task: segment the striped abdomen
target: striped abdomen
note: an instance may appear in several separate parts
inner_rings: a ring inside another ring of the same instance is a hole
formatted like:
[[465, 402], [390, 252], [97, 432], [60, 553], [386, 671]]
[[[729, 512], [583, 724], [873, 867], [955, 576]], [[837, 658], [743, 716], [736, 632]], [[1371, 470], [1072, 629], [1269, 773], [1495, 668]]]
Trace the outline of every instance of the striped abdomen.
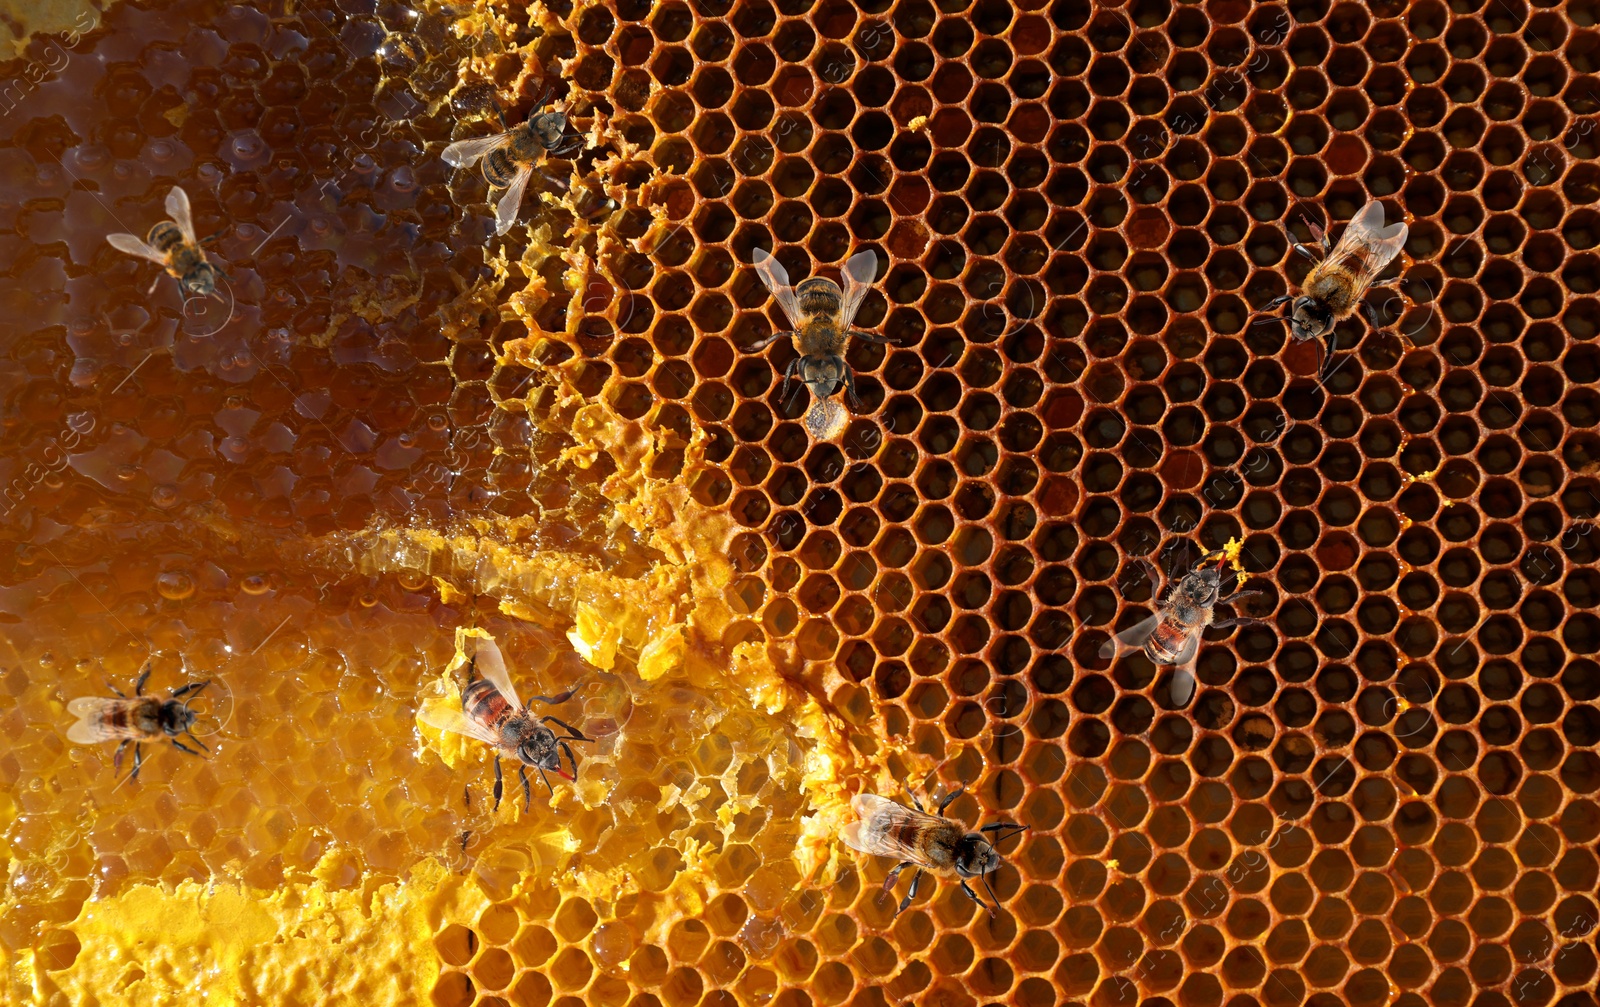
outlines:
[[535, 163], [539, 155], [540, 148], [529, 127], [525, 124], [512, 130], [506, 143], [488, 152], [483, 159], [482, 168], [485, 179], [495, 188], [508, 188], [524, 167]]
[[[463, 711], [468, 718], [482, 726], [497, 737], [503, 737], [504, 723], [516, 713], [502, 694], [487, 679], [479, 679], [466, 686], [462, 693]], [[511, 745], [505, 747], [516, 748]]]
[[1197, 643], [1198, 635], [1178, 621], [1170, 618], [1163, 618], [1158, 624], [1145, 646], [1146, 656], [1157, 665], [1179, 664], [1186, 660]]
[[98, 712], [93, 726], [109, 736], [144, 741], [162, 737], [164, 733], [160, 723], [161, 700], [153, 698], [139, 698], [107, 705]]

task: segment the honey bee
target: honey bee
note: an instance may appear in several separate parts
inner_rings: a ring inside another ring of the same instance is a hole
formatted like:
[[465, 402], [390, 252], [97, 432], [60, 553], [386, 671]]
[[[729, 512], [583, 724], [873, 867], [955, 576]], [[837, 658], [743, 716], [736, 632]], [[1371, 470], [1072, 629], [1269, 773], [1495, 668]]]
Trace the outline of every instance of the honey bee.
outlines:
[[[499, 648], [493, 641], [479, 639], [476, 652], [469, 665], [468, 678], [461, 691], [461, 708], [429, 706], [422, 711], [421, 719], [432, 727], [474, 738], [495, 749], [494, 808], [498, 810], [503, 794], [502, 755], [519, 759], [518, 769], [525, 796], [525, 810], [531, 809], [531, 787], [525, 768], [534, 767], [553, 794], [546, 770], [555, 771], [563, 780], [575, 781], [578, 766], [568, 741], [592, 742], [575, 728], [552, 716], [536, 718], [518, 699]], [[532, 698], [553, 706], [569, 701], [580, 687], [576, 685], [555, 696], [536, 695]], [[569, 775], [561, 766], [560, 755], [564, 751], [573, 769]], [[568, 733], [559, 736], [544, 724], [553, 722]]]
[[134, 761], [129, 779], [136, 779], [142, 769], [142, 743], [169, 740], [179, 750], [198, 756], [199, 752], [178, 741], [179, 735], [187, 735], [192, 742], [209, 754], [209, 748], [191, 733], [198, 714], [189, 705], [211, 681], [191, 683], [173, 690], [167, 700], [143, 696], [143, 689], [152, 671], [147, 664], [136, 681], [135, 697], [130, 698], [112, 686], [118, 697], [78, 697], [67, 703], [67, 711], [79, 719], [67, 729], [67, 738], [71, 743], [85, 745], [121, 739], [114, 755], [114, 774], [119, 773], [125, 751], [131, 743], [134, 747]]
[[207, 261], [194, 232], [189, 200], [183, 188], [173, 187], [166, 197], [165, 208], [172, 219], [153, 225], [146, 242], [131, 234], [122, 233], [108, 235], [107, 240], [115, 248], [125, 253], [144, 258], [162, 265], [167, 273], [178, 280], [183, 289], [198, 296], [215, 296], [216, 279], [225, 277], [221, 271]]
[[1320, 338], [1331, 331], [1337, 322], [1351, 316], [1359, 305], [1374, 328], [1382, 328], [1376, 310], [1362, 298], [1370, 287], [1394, 285], [1400, 277], [1375, 284], [1372, 280], [1399, 254], [1409, 231], [1404, 223], [1383, 227], [1384, 212], [1381, 203], [1371, 199], [1347, 226], [1337, 245], [1331, 248], [1326, 234], [1316, 224], [1309, 225], [1323, 252], [1320, 262], [1311, 248], [1290, 238], [1293, 250], [1317, 263], [1304, 280], [1301, 295], [1284, 294], [1269, 301], [1262, 309], [1267, 312], [1293, 300], [1289, 315], [1258, 319], [1253, 326], [1288, 321], [1293, 341], [1319, 340], [1319, 375], [1323, 369]]
[[[866, 854], [893, 858], [900, 862], [890, 872], [883, 885], [884, 892], [891, 891], [905, 867], [917, 868], [909, 890], [898, 906], [896, 916], [907, 909], [915, 897], [924, 872], [958, 881], [962, 892], [993, 916], [996, 911], [969, 886], [968, 879], [981, 876], [992, 900], [999, 905], [988, 876], [1005, 862], [994, 846], [1027, 830], [1028, 826], [1000, 821], [970, 832], [954, 820], [943, 817], [944, 810], [965, 791], [963, 786], [945, 797], [937, 806], [937, 814], [926, 814], [917, 795], [906, 788], [915, 810], [872, 794], [857, 794], [850, 803], [859, 820], [846, 824], [839, 834], [846, 846]], [[992, 840], [983, 833], [997, 833]], [[1003, 835], [997, 834], [1005, 830], [1017, 830]]]
[[1225, 598], [1219, 598], [1225, 557], [1215, 565], [1207, 565], [1186, 574], [1174, 584], [1167, 583], [1154, 564], [1142, 556], [1135, 559], [1149, 577], [1157, 612], [1103, 644], [1099, 654], [1102, 659], [1113, 658], [1134, 650], [1142, 650], [1152, 663], [1158, 666], [1176, 665], [1172, 689], [1173, 700], [1180, 707], [1187, 704], [1195, 689], [1194, 667], [1197, 660], [1201, 635], [1205, 629], [1269, 623], [1262, 619], [1240, 616], [1220, 620], [1215, 618], [1214, 607], [1264, 593], [1257, 590], [1240, 590]]
[[796, 330], [774, 333], [750, 346], [750, 352], [756, 352], [785, 337], [793, 337], [798, 354], [785, 371], [779, 400], [788, 401], [791, 382], [796, 377], [810, 389], [814, 400], [803, 421], [813, 437], [827, 440], [841, 433], [848, 416], [843, 408], [829, 398], [843, 382], [850, 405], [860, 409], [852, 370], [842, 356], [849, 336], [880, 344], [891, 344], [890, 338], [849, 329], [876, 274], [877, 256], [869, 249], [852, 256], [843, 266], [844, 290], [831, 280], [813, 276], [790, 288], [787, 272], [772, 255], [757, 247], [753, 254], [753, 265]]
[[[443, 160], [455, 168], [467, 167], [482, 158], [482, 174], [491, 187], [504, 190], [497, 204], [497, 235], [504, 235], [514, 223], [529, 180], [536, 170], [550, 184], [564, 190], [568, 184], [535, 167], [543, 156], [562, 157], [580, 148], [584, 142], [581, 136], [565, 136], [568, 103], [563, 102], [553, 110], [533, 116], [515, 128], [507, 127], [502, 112], [501, 123], [505, 131], [495, 135], [458, 141], [447, 146], [442, 153]], [[542, 108], [549, 92], [535, 104]]]

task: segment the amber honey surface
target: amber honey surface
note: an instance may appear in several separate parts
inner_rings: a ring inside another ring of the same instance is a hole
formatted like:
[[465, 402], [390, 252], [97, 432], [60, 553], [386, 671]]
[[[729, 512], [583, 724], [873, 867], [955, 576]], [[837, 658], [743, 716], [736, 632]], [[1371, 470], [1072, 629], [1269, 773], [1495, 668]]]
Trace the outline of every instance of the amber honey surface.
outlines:
[[[1594, 1007], [1600, 833], [1598, 304], [1600, 7], [1591, 2], [800, 0], [428, 5], [317, 3], [5, 4], [0, 89], [0, 995], [5, 1004], [984, 1005], [1119, 1007]], [[863, 404], [836, 443], [811, 440], [777, 382], [795, 350], [744, 348], [790, 324], [747, 264], [759, 245], [799, 280], [873, 248], [882, 263], [857, 325], [896, 342], [849, 348]], [[856, 857], [835, 840], [853, 794], [962, 784], [955, 818], [1030, 824], [1004, 851], [995, 918], [930, 878], [905, 914], [880, 887], [891, 862]], [[448, 701], [473, 631], [496, 637], [524, 695], [585, 685], [557, 714], [586, 730], [577, 782], [492, 806], [486, 749], [418, 724], [423, 705]], [[1306, 276], [1284, 230], [1340, 229], [1370, 197], [1410, 228], [1395, 286], [1370, 295], [1384, 326], [1342, 321], [1323, 378], [1316, 349], [1252, 314]], [[1266, 625], [1209, 634], [1192, 703], [1178, 710], [1169, 669], [1097, 653], [1151, 610], [1133, 556], [1175, 567], [1227, 546]], [[211, 678], [198, 727], [210, 759], [151, 745], [139, 780], [118, 785], [110, 745], [69, 745], [67, 701], [127, 688], [147, 664], [156, 693]], [[494, 238], [493, 194], [479, 173], [443, 164], [443, 146], [526, 118], [547, 88], [566, 101], [584, 150], [547, 167], [570, 191], [534, 180], [511, 233]], [[147, 234], [180, 184], [225, 281], [216, 299], [184, 299], [172, 277], [107, 245], [107, 233]]]

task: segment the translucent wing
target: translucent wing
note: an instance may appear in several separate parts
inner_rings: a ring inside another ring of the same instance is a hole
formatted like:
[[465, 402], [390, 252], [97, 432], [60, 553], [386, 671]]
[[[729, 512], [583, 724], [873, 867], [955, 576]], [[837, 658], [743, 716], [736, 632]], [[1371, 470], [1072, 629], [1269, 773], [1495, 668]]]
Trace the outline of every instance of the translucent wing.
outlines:
[[1174, 703], [1180, 708], [1186, 705], [1194, 694], [1196, 683], [1193, 673], [1189, 669], [1189, 665], [1176, 669], [1171, 688], [1171, 692]]
[[1136, 649], [1144, 645], [1160, 621], [1159, 615], [1152, 615], [1129, 629], [1124, 631], [1102, 645], [1098, 655], [1102, 659], [1110, 659], [1120, 650]]
[[496, 235], [503, 235], [509, 230], [516, 220], [532, 170], [531, 165], [524, 165], [519, 168], [517, 173], [497, 203], [497, 220]]
[[1357, 291], [1364, 291], [1373, 280], [1400, 252], [1408, 234], [1408, 227], [1403, 223], [1383, 227], [1384, 212], [1382, 204], [1374, 200], [1368, 202], [1347, 226], [1338, 243], [1328, 257], [1328, 261], [1342, 265], [1357, 276]]
[[495, 641], [479, 638], [477, 643], [476, 658], [476, 670], [500, 692], [514, 710], [522, 708], [522, 704], [515, 691], [501, 652]]
[[752, 261], [759, 276], [778, 302], [791, 324], [798, 326], [801, 322], [801, 315], [797, 299], [786, 271], [774, 256], [760, 248], [755, 248], [752, 254]]
[[166, 210], [179, 227], [186, 241], [194, 244], [197, 240], [195, 234], [189, 200], [185, 191], [181, 188], [175, 186], [167, 195], [165, 203]]
[[877, 263], [876, 254], [869, 249], [858, 253], [850, 258], [843, 267], [844, 287], [843, 296], [842, 317], [845, 325], [851, 324], [875, 278]]
[[442, 731], [454, 733], [473, 738], [493, 747], [497, 747], [497, 739], [480, 725], [470, 720], [459, 706], [445, 705], [425, 706], [419, 714], [419, 719], [430, 726]]
[[897, 838], [896, 834], [900, 826], [913, 826], [918, 828], [945, 827], [943, 820], [872, 794], [860, 794], [852, 799], [852, 808], [860, 819], [841, 828], [841, 839], [851, 848], [867, 854], [894, 858], [899, 861], [927, 862], [921, 852]]
[[92, 744], [125, 736], [101, 722], [101, 715], [117, 708], [124, 700], [106, 697], [80, 697], [68, 702], [67, 712], [80, 719], [69, 727], [66, 733], [69, 741], [75, 744]]
[[492, 150], [509, 142], [511, 133], [507, 132], [494, 135], [457, 141], [447, 146], [441, 154], [443, 160], [454, 167], [465, 167], [471, 165]]
[[167, 257], [159, 252], [139, 238], [130, 234], [121, 233], [108, 235], [107, 240], [113, 247], [122, 252], [139, 257], [145, 258], [163, 265], [167, 264]]

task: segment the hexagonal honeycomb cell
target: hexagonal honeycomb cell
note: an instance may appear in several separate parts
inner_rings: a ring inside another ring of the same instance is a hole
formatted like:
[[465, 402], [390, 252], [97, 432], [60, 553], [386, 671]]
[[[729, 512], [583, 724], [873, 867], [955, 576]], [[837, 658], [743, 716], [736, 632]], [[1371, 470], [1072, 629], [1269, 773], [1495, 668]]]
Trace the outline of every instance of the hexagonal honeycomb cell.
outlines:
[[[1600, 456], [1596, 290], [1600, 8], [1593, 0], [600, 0], [511, 3], [15, 3], [6, 4], [0, 86], [0, 804], [0, 985], [11, 1004], [220, 1002], [675, 1007], [927, 1004], [1058, 1007], [1594, 1007], [1600, 718]], [[576, 779], [495, 805], [487, 749], [431, 732], [417, 712], [452, 695], [460, 630], [494, 635], [523, 694], [581, 691], [555, 712], [584, 730]], [[1003, 847], [992, 918], [947, 882], [883, 891], [890, 861], [852, 855], [836, 840], [854, 793], [946, 792], [965, 783], [952, 817], [1032, 826]], [[797, 358], [785, 317], [749, 264], [759, 247], [800, 281], [870, 248], [880, 265], [855, 325], [890, 342], [847, 344], [859, 400], [836, 440], [812, 438], [781, 378]], [[1190, 703], [1143, 653], [1102, 660], [1101, 645], [1153, 611], [1136, 559], [1173, 569], [1225, 548], [1259, 624], [1205, 633]], [[1313, 268], [1292, 246], [1334, 237], [1370, 198], [1410, 230], [1392, 277], [1319, 348], [1258, 315]], [[117, 781], [112, 746], [69, 744], [67, 703], [127, 686], [148, 666], [155, 694], [203, 679], [199, 757], [151, 744], [137, 782]], [[536, 114], [563, 102], [578, 150], [546, 161], [503, 237], [484, 175], [442, 161], [445, 146]], [[224, 282], [202, 299], [104, 237], [149, 232], [180, 185]]]

